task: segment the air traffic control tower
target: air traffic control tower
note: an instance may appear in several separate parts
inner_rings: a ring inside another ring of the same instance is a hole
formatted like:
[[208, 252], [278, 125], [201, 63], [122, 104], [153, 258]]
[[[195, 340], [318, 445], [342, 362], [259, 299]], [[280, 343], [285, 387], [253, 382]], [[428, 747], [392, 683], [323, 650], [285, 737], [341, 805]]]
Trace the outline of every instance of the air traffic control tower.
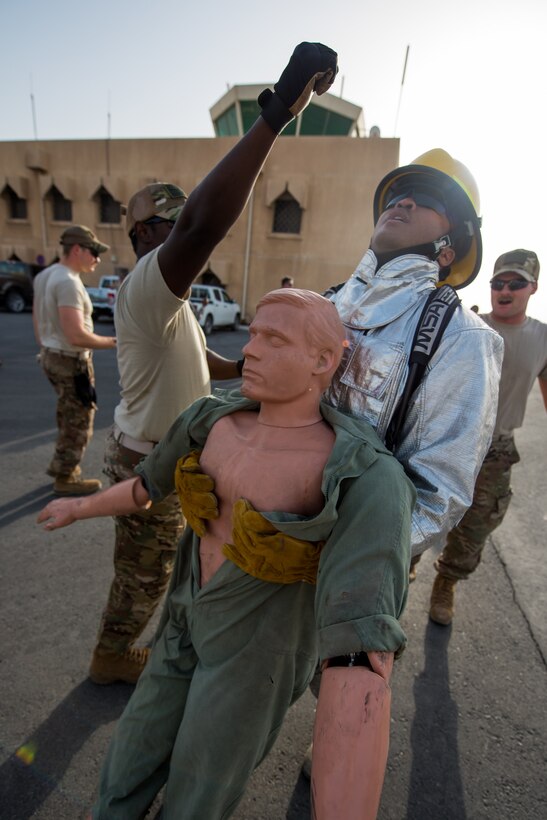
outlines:
[[[342, 136], [365, 137], [364, 118], [362, 108], [330, 93], [320, 96], [314, 96], [311, 103], [305, 108], [303, 112], [284, 129], [281, 136]], [[248, 131], [258, 117], [260, 109], [256, 99], [267, 84], [254, 85], [234, 85], [214, 104], [210, 110], [216, 136], [241, 136]]]

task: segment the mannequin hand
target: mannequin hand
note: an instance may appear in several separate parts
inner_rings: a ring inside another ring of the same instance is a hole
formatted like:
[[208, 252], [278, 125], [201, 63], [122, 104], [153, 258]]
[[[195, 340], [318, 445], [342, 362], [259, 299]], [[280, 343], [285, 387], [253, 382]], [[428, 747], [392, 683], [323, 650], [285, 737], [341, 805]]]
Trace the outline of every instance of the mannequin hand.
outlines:
[[52, 530], [68, 526], [77, 520], [76, 511], [79, 503], [79, 499], [58, 499], [49, 503], [40, 513], [37, 519], [37, 523], [46, 522], [43, 529]]

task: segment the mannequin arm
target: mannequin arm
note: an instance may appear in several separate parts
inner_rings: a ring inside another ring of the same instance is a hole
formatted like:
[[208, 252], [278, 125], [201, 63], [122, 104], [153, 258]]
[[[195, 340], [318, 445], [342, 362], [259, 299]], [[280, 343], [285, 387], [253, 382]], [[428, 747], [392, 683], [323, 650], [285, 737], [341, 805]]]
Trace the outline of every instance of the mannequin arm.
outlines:
[[127, 515], [150, 507], [152, 503], [148, 493], [139, 476], [116, 484], [107, 489], [93, 495], [74, 498], [58, 499], [51, 502], [41, 511], [37, 519], [38, 523], [45, 522], [44, 529], [52, 530], [70, 525], [75, 521], [93, 517]]
[[377, 816], [388, 754], [389, 740], [391, 693], [389, 683], [393, 662], [393, 654], [369, 652], [368, 656], [372, 669], [362, 666], [328, 666], [328, 661], [322, 675], [315, 722], [311, 786], [313, 820], [374, 820]]

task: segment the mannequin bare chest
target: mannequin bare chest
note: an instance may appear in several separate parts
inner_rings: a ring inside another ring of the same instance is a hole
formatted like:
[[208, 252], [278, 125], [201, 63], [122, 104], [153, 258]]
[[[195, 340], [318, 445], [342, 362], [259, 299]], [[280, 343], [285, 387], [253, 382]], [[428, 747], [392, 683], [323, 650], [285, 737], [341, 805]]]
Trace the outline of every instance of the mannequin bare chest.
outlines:
[[211, 430], [200, 459], [203, 470], [214, 479], [220, 514], [218, 519], [207, 524], [207, 534], [200, 543], [201, 584], [206, 583], [225, 559], [222, 553], [222, 545], [231, 540], [231, 515], [234, 502], [240, 498], [246, 498], [259, 511], [264, 512], [277, 510], [309, 516], [317, 515], [324, 505], [321, 490], [322, 474], [334, 443], [335, 434], [324, 420], [308, 426], [283, 428], [260, 424], [257, 412], [242, 411], [220, 419]]

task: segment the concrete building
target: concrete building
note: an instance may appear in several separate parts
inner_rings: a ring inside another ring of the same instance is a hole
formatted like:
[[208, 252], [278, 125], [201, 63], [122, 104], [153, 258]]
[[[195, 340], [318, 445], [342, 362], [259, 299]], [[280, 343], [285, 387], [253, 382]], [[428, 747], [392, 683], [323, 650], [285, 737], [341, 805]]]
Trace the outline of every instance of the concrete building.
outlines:
[[[243, 317], [252, 318], [256, 302], [267, 291], [279, 286], [283, 276], [293, 276], [296, 285], [320, 292], [350, 276], [367, 245], [372, 229], [372, 200], [375, 187], [383, 175], [398, 164], [399, 140], [365, 136], [362, 109], [329, 94], [316, 99], [275, 145], [242, 216], [210, 258], [198, 281], [223, 284], [242, 307]], [[0, 142], [0, 259], [17, 259], [35, 266], [35, 271], [52, 262], [59, 253], [59, 237], [66, 226], [75, 223], [89, 225], [111, 248], [87, 284], [95, 284], [101, 275], [130, 270], [135, 259], [125, 231], [121, 206], [137, 188], [154, 181], [173, 181], [189, 193], [253, 122], [258, 112], [256, 97], [263, 86], [238, 86], [229, 90], [210, 110], [217, 137], [193, 139], [143, 139]]]

